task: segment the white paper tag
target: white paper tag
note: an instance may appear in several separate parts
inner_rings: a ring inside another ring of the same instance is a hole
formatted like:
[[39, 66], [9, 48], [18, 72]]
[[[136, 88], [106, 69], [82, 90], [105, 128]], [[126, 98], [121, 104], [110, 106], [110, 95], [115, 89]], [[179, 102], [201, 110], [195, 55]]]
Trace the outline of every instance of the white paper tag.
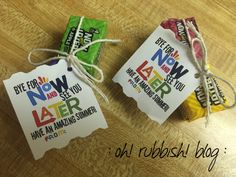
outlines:
[[160, 25], [122, 67], [114, 77], [112, 81], [119, 83], [123, 88], [123, 92], [128, 96], [133, 98], [137, 101], [138, 107], [152, 119], [162, 124], [179, 105], [198, 87], [200, 83], [199, 79], [196, 79], [194, 76], [197, 71], [191, 60], [192, 55], [189, 47], [176, 40], [174, 36], [174, 33], [167, 29], [163, 29]]
[[10, 79], [3, 81], [18, 118], [35, 159], [41, 158], [47, 150], [54, 148], [61, 148], [67, 145], [70, 140], [78, 136], [80, 137], [84, 137], [90, 134], [95, 130], [99, 128], [107, 128], [107, 124], [95, 96], [91, 88], [76, 77], [73, 72], [67, 70], [67, 64], [65, 60], [60, 60], [57, 65], [50, 66], [44, 65], [40, 66], [28, 73], [24, 73], [20, 72], [12, 75]]

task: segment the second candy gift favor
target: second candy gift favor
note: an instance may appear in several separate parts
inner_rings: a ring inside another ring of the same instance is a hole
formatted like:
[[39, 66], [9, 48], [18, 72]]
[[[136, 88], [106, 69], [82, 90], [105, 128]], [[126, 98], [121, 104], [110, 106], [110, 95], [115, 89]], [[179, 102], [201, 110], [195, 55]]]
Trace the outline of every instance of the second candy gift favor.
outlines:
[[123, 90], [126, 95], [135, 99], [139, 108], [151, 118], [161, 124], [167, 119], [170, 115], [200, 84], [200, 79], [194, 77], [197, 71], [190, 59], [192, 55], [187, 45], [183, 45], [180, 41], [176, 39], [174, 34], [171, 30], [163, 28], [162, 26], [158, 26], [155, 30], [141, 46], [122, 67], [114, 77], [112, 81], [119, 83], [123, 88]]

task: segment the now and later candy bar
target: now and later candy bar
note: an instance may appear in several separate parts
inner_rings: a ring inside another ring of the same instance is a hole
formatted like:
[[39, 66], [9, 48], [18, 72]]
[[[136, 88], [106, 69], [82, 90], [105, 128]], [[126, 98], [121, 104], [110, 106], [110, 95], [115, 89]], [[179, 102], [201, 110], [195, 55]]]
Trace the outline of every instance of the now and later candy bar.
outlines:
[[[66, 31], [65, 31], [60, 48], [60, 50], [69, 53], [71, 49], [72, 45], [75, 39], [75, 49], [79, 48], [95, 40], [105, 38], [105, 37], [107, 33], [107, 22], [105, 21], [87, 18], [84, 18], [81, 27], [77, 36], [75, 36], [78, 25], [80, 21], [81, 17], [77, 16], [71, 16], [67, 25]], [[102, 43], [97, 43], [93, 45], [88, 47], [82, 51], [78, 52], [76, 55], [79, 59], [87, 63], [92, 64], [97, 64], [100, 51]], [[85, 68], [90, 74], [94, 75], [94, 69], [90, 67], [85, 67]]]
[[[192, 120], [202, 117], [205, 115], [206, 102], [206, 98], [202, 85], [201, 85], [180, 105], [179, 110], [185, 119]], [[189, 45], [189, 43], [184, 22], [185, 19], [185, 23], [190, 22], [194, 25], [197, 30], [198, 30], [198, 28], [195, 20], [192, 16], [192, 18], [180, 19], [169, 19], [163, 22], [162, 22], [161, 26], [166, 29], [170, 29], [174, 34], [176, 39], [180, 41], [185, 45]], [[210, 93], [210, 100], [212, 112], [216, 112], [219, 111], [224, 110], [224, 108], [220, 103], [216, 95], [216, 90], [214, 89], [212, 81], [209, 79], [207, 80]], [[194, 49], [196, 53], [196, 58], [201, 58], [202, 54], [201, 47], [199, 43], [195, 43], [194, 45]], [[222, 99], [226, 102], [226, 100], [223, 93], [214, 78], [213, 80], [217, 87], [217, 91]], [[191, 39], [197, 36], [190, 30], [188, 29]]]

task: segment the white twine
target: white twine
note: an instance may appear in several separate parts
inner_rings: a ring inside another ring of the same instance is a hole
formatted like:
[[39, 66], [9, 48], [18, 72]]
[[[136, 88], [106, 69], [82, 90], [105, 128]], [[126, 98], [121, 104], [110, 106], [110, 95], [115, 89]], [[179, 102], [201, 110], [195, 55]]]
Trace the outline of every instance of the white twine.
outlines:
[[[207, 51], [206, 46], [203, 39], [201, 35], [196, 29], [194, 25], [190, 22], [185, 23], [187, 22], [183, 19], [184, 26], [185, 24], [187, 36], [189, 41], [192, 54], [193, 63], [194, 63], [198, 71], [198, 74], [201, 80], [205, 94], [206, 98], [206, 116], [205, 114], [206, 120], [206, 126], [207, 126], [209, 122], [209, 118], [211, 111], [212, 113], [211, 108], [209, 91], [209, 87], [207, 81], [208, 78], [211, 81], [215, 91], [217, 97], [220, 102], [221, 105], [228, 109], [236, 106], [236, 91], [234, 87], [231, 83], [224, 79], [218, 76], [217, 76], [210, 71], [209, 70], [207, 60]], [[224, 100], [220, 97], [217, 87], [213, 79], [214, 78], [216, 78], [222, 81], [229, 86], [232, 91], [234, 95], [234, 99], [232, 104], [230, 105], [225, 104]], [[200, 44], [203, 55], [201, 59], [196, 57], [196, 53], [193, 46], [196, 41]], [[189, 33], [188, 28], [196, 35], [196, 37], [192, 39]]]
[[[96, 65], [87, 63], [81, 60], [76, 57], [76, 53], [83, 50], [92, 45], [97, 44], [95, 43], [108, 42], [115, 43], [120, 42], [120, 40], [108, 39], [98, 39], [91, 42], [75, 50], [74, 51], [76, 41], [76, 37], [78, 34], [82, 24], [84, 17], [81, 17], [80, 20], [74, 39], [71, 49], [69, 53], [60, 51], [59, 50], [43, 48], [38, 48], [31, 50], [29, 54], [28, 55], [28, 60], [32, 65], [37, 66], [45, 64], [53, 60], [58, 59], [58, 60], [63, 59], [67, 61], [69, 67], [73, 66], [73, 71], [77, 77], [87, 84], [93, 89], [100, 94], [107, 103], [109, 102], [108, 99], [104, 93], [95, 85], [93, 81], [100, 83], [103, 82], [104, 78], [103, 71], [97, 66]], [[59, 56], [57, 56], [51, 57], [41, 62], [33, 62], [31, 58], [31, 55], [35, 52], [47, 52], [59, 54]], [[93, 76], [89, 73], [86, 70], [83, 66], [87, 66], [93, 68], [98, 72], [100, 76], [99, 79]]]

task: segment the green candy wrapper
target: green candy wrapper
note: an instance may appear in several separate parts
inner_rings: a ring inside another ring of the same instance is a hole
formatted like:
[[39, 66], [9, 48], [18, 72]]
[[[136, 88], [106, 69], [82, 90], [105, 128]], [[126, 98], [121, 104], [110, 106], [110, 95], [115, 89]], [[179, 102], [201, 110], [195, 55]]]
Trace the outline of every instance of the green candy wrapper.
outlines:
[[[82, 21], [80, 32], [79, 30], [78, 36], [75, 37], [76, 31], [81, 17], [77, 16], [71, 16], [67, 25], [66, 31], [65, 32], [63, 36], [62, 42], [60, 47], [60, 51], [66, 52], [69, 53], [72, 46], [74, 40], [76, 40], [75, 49], [76, 49], [93, 41], [99, 39], [104, 39], [107, 33], [107, 22], [105, 21], [87, 18], [84, 18], [83, 23]], [[90, 46], [84, 50], [77, 53], [76, 56], [81, 60], [87, 63], [92, 64], [97, 64], [100, 51], [102, 43], [97, 43], [91, 46]], [[94, 69], [90, 67], [84, 66], [87, 71], [88, 72], [92, 75], [96, 74], [95, 73]]]

